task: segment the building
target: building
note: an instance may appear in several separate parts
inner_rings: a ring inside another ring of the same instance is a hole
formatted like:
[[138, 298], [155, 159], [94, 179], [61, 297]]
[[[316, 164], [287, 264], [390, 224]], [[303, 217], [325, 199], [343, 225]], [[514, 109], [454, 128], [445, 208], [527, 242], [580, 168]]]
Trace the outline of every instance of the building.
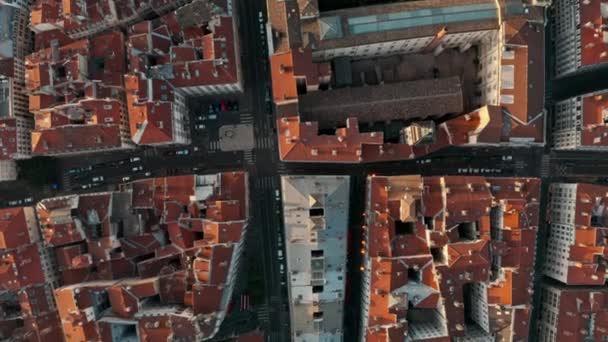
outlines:
[[606, 304], [608, 293], [606, 287], [577, 287], [573, 288], [561, 285], [545, 284], [542, 289], [539, 329], [539, 340], [544, 341], [603, 341], [608, 339], [608, 313], [606, 309]]
[[75, 0], [62, 1], [56, 0], [36, 0], [31, 9], [31, 20], [30, 27], [34, 32], [39, 33], [55, 30], [63, 31], [73, 39], [82, 39], [118, 26], [124, 27], [153, 15], [161, 15], [179, 6], [189, 2], [188, 0], [137, 0], [133, 1], [123, 0], [112, 0], [102, 3], [92, 0], [79, 1]]
[[46, 341], [62, 339], [61, 326], [52, 294], [52, 284], [56, 276], [52, 263], [52, 256], [49, 251], [42, 243], [34, 208], [30, 207], [18, 207], [6, 209], [0, 209], [0, 338], [10, 340]]
[[0, 181], [15, 180], [17, 176], [17, 168], [15, 160], [30, 158], [30, 143], [29, 130], [34, 126], [27, 106], [28, 100], [25, 90], [24, 75], [24, 56], [32, 50], [32, 41], [28, 26], [28, 15], [29, 1], [16, 1], [2, 2], [2, 13], [0, 13]]
[[546, 256], [542, 271], [547, 278], [543, 281], [538, 330], [539, 337], [544, 341], [598, 341], [608, 339], [608, 316], [605, 309], [607, 290], [605, 285], [607, 276], [605, 264], [606, 242], [606, 204], [608, 187], [599, 185], [579, 183], [552, 183], [549, 189], [549, 200], [547, 216], [549, 227]]
[[247, 174], [240, 172], [227, 172], [213, 175], [191, 175], [140, 180], [126, 184], [118, 191], [64, 196], [42, 200], [36, 207], [40, 223], [41, 241], [52, 254], [56, 263], [52, 268], [60, 272], [55, 282], [43, 275], [39, 277], [51, 284], [64, 339], [70, 341], [94, 340], [107, 342], [122, 341], [151, 341], [164, 340], [171, 336], [175, 340], [206, 340], [214, 337], [227, 313], [240, 267], [248, 221], [248, 203]]
[[367, 182], [363, 250], [365, 254], [363, 267], [362, 326], [361, 339], [368, 341], [393, 341], [397, 340], [420, 341], [516, 341], [527, 340], [530, 320], [536, 237], [538, 224], [540, 180], [528, 178], [492, 178], [459, 176], [425, 177], [411, 176], [369, 176]]
[[604, 0], [560, 0], [555, 2], [555, 15], [556, 73], [557, 77], [581, 70], [591, 68], [601, 63], [608, 61], [608, 33], [603, 29], [608, 19], [608, 3]]
[[550, 200], [548, 210], [548, 220], [550, 228], [544, 274], [567, 285], [603, 285], [606, 280], [606, 271], [604, 265], [604, 257], [606, 229], [605, 223], [606, 211], [606, 192], [608, 188], [604, 186], [579, 183], [553, 183], [550, 188]]
[[29, 158], [31, 156], [30, 145], [30, 129], [33, 127], [31, 118], [18, 117], [8, 117], [0, 118], [0, 181], [17, 180], [17, 169], [16, 160]]
[[[435, 125], [462, 126], [452, 120], [456, 115], [468, 116], [465, 142], [447, 141], [447, 145], [544, 145], [545, 114], [543, 97], [544, 87], [544, 19], [542, 10], [534, 11], [520, 3], [503, 4], [493, 1], [473, 0], [456, 4], [432, 0], [394, 3], [320, 12], [316, 1], [281, 1], [267, 0], [270, 33], [268, 39], [273, 87], [273, 99], [276, 109], [281, 160], [296, 162], [344, 162], [351, 163], [418, 158], [416, 145], [408, 144], [402, 133], [412, 123], [431, 121]], [[486, 116], [476, 124], [470, 122], [470, 116]], [[440, 140], [431, 130], [428, 141]], [[434, 70], [431, 74], [411, 72], [417, 70]], [[476, 67], [472, 68], [462, 61], [469, 60]], [[423, 149], [435, 150], [447, 146], [436, 146]], [[345, 131], [351, 131], [348, 139], [343, 138]], [[415, 94], [409, 98], [402, 94]]]
[[131, 148], [133, 144], [129, 136], [127, 108], [125, 102], [123, 75], [126, 71], [125, 41], [122, 33], [115, 31], [96, 36], [92, 38], [72, 41], [68, 38], [54, 38], [49, 42], [50, 47], [41, 49], [26, 57], [26, 86], [29, 93], [29, 110], [35, 114], [35, 127], [31, 134], [31, 150], [34, 155], [47, 155], [60, 156]]
[[131, 73], [126, 76], [127, 99], [129, 110], [131, 136], [136, 144], [150, 145], [169, 144], [186, 144], [190, 142], [189, 116], [185, 104], [185, 97], [231, 93], [242, 91], [242, 82], [238, 34], [231, 0], [208, 1], [198, 0], [152, 21], [145, 21], [134, 25], [129, 29], [128, 48], [128, 57]]
[[285, 231], [288, 291], [290, 304], [291, 333], [293, 341], [341, 341], [343, 337], [343, 318], [345, 290], [346, 262], [348, 231], [350, 180], [348, 176], [281, 176], [281, 182]]
[[608, 129], [606, 125], [608, 121], [608, 92], [604, 91], [592, 93], [567, 99], [556, 103], [555, 108], [554, 145], [554, 149], [585, 150], [600, 151], [605, 150], [608, 143]]

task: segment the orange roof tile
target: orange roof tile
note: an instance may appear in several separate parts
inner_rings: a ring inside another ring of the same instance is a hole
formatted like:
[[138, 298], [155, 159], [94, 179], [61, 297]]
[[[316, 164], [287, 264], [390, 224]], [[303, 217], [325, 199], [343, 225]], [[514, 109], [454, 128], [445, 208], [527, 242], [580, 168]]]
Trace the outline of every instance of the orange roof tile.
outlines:
[[[466, 330], [464, 317], [465, 283], [486, 283], [489, 309], [495, 304], [503, 305], [516, 312], [515, 306], [528, 311], [518, 313], [513, 322], [513, 331], [508, 333], [527, 338], [527, 330], [523, 329], [529, 322], [534, 252], [538, 219], [540, 183], [538, 179], [506, 178], [502, 179], [458, 176], [440, 177], [398, 176], [390, 177], [372, 176], [367, 179], [369, 190], [364, 231], [366, 237], [365, 252], [370, 268], [363, 271], [370, 277], [369, 310], [367, 333], [368, 340], [388, 341], [393, 334], [402, 334], [421, 322], [407, 320], [409, 310], [433, 310], [441, 306], [445, 306], [445, 321], [427, 322], [435, 327], [435, 339], [446, 341], [452, 336], [463, 336]], [[521, 219], [501, 228], [502, 239], [493, 240], [490, 231], [490, 209], [498, 203], [506, 204], [505, 216], [513, 215], [515, 208], [522, 211]], [[503, 261], [497, 266], [504, 270], [505, 278], [491, 279], [492, 255], [501, 255]], [[474, 234], [467, 236], [460, 225], [475, 221]], [[494, 318], [491, 317], [491, 329], [500, 329]], [[501, 334], [498, 330], [491, 332]]]
[[580, 28], [580, 36], [581, 66], [590, 66], [608, 61], [608, 44], [606, 44], [606, 37], [608, 33], [602, 29], [607, 23], [604, 12], [606, 10], [602, 7], [607, 5], [606, 0], [589, 0], [585, 3], [581, 2], [579, 6]]

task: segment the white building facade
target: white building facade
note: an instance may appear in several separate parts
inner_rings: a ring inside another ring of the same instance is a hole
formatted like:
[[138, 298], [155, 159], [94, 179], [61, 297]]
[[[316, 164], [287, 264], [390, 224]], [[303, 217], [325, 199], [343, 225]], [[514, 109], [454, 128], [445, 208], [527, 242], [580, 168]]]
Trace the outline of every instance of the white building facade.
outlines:
[[348, 176], [282, 176], [281, 181], [283, 196], [284, 225], [287, 267], [287, 280], [290, 303], [291, 333], [293, 341], [343, 341], [343, 309], [345, 290], [348, 214], [349, 206], [350, 180]]

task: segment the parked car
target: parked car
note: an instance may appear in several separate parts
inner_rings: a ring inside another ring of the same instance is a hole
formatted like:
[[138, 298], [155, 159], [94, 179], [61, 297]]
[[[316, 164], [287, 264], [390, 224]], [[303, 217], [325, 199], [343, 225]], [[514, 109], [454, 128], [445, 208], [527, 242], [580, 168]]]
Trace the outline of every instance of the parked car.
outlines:
[[126, 176], [122, 178], [123, 183], [124, 182], [127, 182], [131, 180], [131, 177], [130, 176]]
[[92, 178], [92, 182], [100, 182], [104, 181], [104, 177], [102, 176], [97, 176]]
[[130, 160], [131, 163], [138, 162], [142, 159], [139, 157], [131, 157]]
[[184, 149], [184, 150], [175, 151], [177, 152], [174, 154], [181, 156], [189, 155], [190, 151], [188, 149]]
[[88, 189], [92, 187], [92, 184], [85, 184], [87, 185], [82, 185], [81, 188], [84, 189]]
[[143, 166], [139, 165], [140, 166], [136, 166], [132, 168], [132, 171], [135, 172], [141, 171], [143, 170]]
[[202, 130], [206, 128], [207, 127], [203, 124], [198, 124], [193, 127], [197, 130]]
[[144, 175], [144, 176], [149, 177], [151, 176], [151, 172], [146, 172]]

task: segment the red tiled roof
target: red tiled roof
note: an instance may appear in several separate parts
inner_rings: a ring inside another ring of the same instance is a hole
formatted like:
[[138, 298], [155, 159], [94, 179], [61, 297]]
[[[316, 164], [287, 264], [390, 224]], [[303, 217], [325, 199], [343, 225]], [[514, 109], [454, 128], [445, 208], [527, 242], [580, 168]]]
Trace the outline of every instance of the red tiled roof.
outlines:
[[411, 159], [419, 157], [448, 146], [463, 145], [475, 143], [474, 137], [482, 135], [490, 120], [490, 114], [492, 110], [484, 107], [478, 111], [449, 120], [439, 125], [435, 133], [435, 139], [434, 143], [411, 146], [404, 143], [395, 144], [384, 142], [383, 132], [360, 133], [357, 120], [353, 117], [347, 120], [346, 127], [337, 129], [335, 135], [319, 135], [318, 122], [301, 122], [298, 116], [283, 117], [277, 120], [280, 158], [285, 161], [353, 163]]
[[[534, 251], [538, 219], [540, 183], [539, 179], [507, 178], [503, 179], [455, 176], [443, 177], [396, 176], [392, 177], [372, 176], [367, 179], [369, 192], [364, 230], [367, 237], [364, 250], [370, 262], [370, 269], [363, 270], [371, 277], [368, 324], [366, 333], [368, 341], [389, 341], [391, 337], [410, 330], [417, 321], [406, 322], [408, 310], [432, 310], [444, 305], [447, 330], [443, 331], [439, 322], [426, 322], [435, 326], [438, 340], [447, 340], [449, 336], [461, 336], [465, 333], [464, 284], [486, 282], [489, 309], [497, 303], [513, 313], [513, 331], [507, 332], [507, 336], [515, 334], [526, 340], [530, 309]], [[493, 241], [490, 232], [490, 208], [500, 203], [505, 203], [504, 219], [505, 225], [501, 228], [502, 239]], [[492, 255], [502, 255], [499, 266], [505, 276], [490, 280]], [[460, 225], [476, 221], [475, 237], [463, 238]], [[490, 329], [498, 329], [494, 322], [491, 316]], [[519, 220], [509, 219], [520, 211]], [[408, 292], [417, 293], [413, 298], [403, 294]], [[410, 228], [403, 228], [404, 222], [409, 222]], [[417, 273], [417, 279], [408, 279]], [[502, 334], [498, 330], [491, 333]], [[526, 312], [517, 312], [523, 308]]]
[[[544, 89], [544, 27], [538, 24], [533, 24], [522, 18], [506, 20], [503, 28], [505, 44], [508, 50], [504, 52], [501, 61], [501, 67], [513, 69], [507, 73], [512, 75], [512, 86], [506, 87], [503, 81], [500, 92], [503, 109], [510, 123], [506, 127], [510, 127], [509, 131], [503, 133], [502, 141], [509, 141], [509, 139], [530, 139], [538, 144], [544, 142], [544, 103], [543, 99]], [[503, 70], [503, 79], [507, 72]], [[510, 100], [504, 100], [507, 96]]]
[[[573, 226], [568, 229], [574, 230], [574, 242], [569, 244], [567, 251], [567, 274], [566, 285], [599, 285], [604, 284], [606, 275], [606, 268], [599, 259], [604, 258], [608, 255], [605, 240], [608, 233], [601, 222], [593, 222], [591, 217], [596, 216], [604, 220], [607, 214], [604, 206], [608, 203], [607, 187], [599, 185], [578, 183], [576, 188], [574, 210]], [[549, 210], [561, 210], [557, 207]], [[553, 245], [552, 240], [548, 244]], [[564, 210], [568, 209], [564, 205]]]
[[72, 125], [32, 132], [32, 153], [35, 155], [43, 155], [81, 151], [93, 151], [103, 149], [119, 148], [122, 146], [120, 136], [120, 128], [116, 125]]
[[15, 291], [30, 285], [39, 284], [45, 284], [45, 279], [44, 274], [37, 244], [31, 244], [25, 247], [0, 253], [0, 289], [3, 290]]
[[604, 122], [604, 116], [608, 114], [608, 92], [602, 92], [600, 93], [590, 94], [582, 97], [581, 120], [580, 143], [584, 146], [601, 146], [608, 145], [608, 127]]
[[[555, 325], [556, 330], [555, 338], [559, 341], [580, 341], [591, 340], [598, 341], [602, 340], [608, 330], [608, 312], [607, 308], [608, 300], [608, 294], [605, 287], [597, 288], [569, 288], [554, 286], [547, 286], [544, 288], [549, 288], [557, 292], [557, 300], [553, 311], [543, 310], [543, 318], [548, 320], [551, 312], [555, 311], [555, 321], [550, 322]], [[589, 324], [592, 316], [594, 324]], [[594, 329], [589, 332], [589, 328]]]
[[607, 0], [589, 0], [585, 2], [581, 1], [579, 6], [580, 10], [579, 14], [580, 18], [580, 34], [581, 66], [590, 66], [608, 61], [608, 45], [605, 40], [608, 34], [602, 27], [607, 24], [608, 20], [603, 16], [606, 9], [601, 7], [608, 6]]
[[122, 142], [120, 130], [123, 106], [119, 94], [123, 88], [122, 75], [126, 69], [124, 46], [124, 36], [119, 32], [110, 32], [87, 39], [67, 43], [58, 48], [55, 55], [51, 47], [36, 52], [26, 57], [26, 85], [30, 95], [30, 110], [36, 113], [36, 130], [32, 132], [32, 151], [39, 155], [122, 148]]
[[[153, 80], [147, 81], [135, 75], [126, 75], [125, 78], [131, 137], [138, 144], [152, 144], [169, 142], [173, 141], [173, 118], [172, 111], [174, 110], [172, 102], [172, 95], [164, 95], [158, 90], [163, 88], [168, 90], [164, 93], [169, 93], [170, 86], [166, 81], [160, 80]], [[150, 98], [146, 95], [150, 93], [157, 95]], [[147, 88], [152, 86], [152, 90]]]
[[36, 231], [35, 222], [30, 222], [26, 216], [26, 210], [30, 211], [30, 208], [18, 207], [12, 208], [0, 209], [0, 249], [12, 249], [38, 242], [38, 240], [34, 238], [34, 234], [29, 231]]

